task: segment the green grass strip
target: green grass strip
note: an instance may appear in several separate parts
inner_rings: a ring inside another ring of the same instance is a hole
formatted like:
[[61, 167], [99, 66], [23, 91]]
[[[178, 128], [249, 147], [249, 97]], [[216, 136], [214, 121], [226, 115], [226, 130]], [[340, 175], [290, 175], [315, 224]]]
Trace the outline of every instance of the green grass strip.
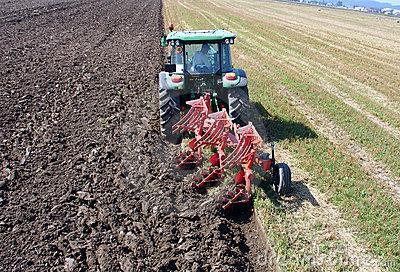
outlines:
[[[249, 74], [251, 95], [252, 99], [261, 104], [268, 112], [267, 119], [274, 122], [272, 129], [275, 138], [280, 139], [280, 144], [289, 150], [297, 160], [301, 162], [301, 167], [313, 175], [310, 183], [322, 192], [331, 196], [330, 201], [339, 208], [345, 218], [357, 232], [360, 240], [375, 254], [384, 258], [384, 264], [390, 264], [390, 270], [395, 271], [400, 270], [400, 245], [399, 241], [400, 227], [400, 213], [399, 204], [394, 202], [374, 180], [367, 176], [357, 162], [344, 154], [334, 145], [323, 137], [314, 137], [308, 121], [288, 103], [287, 99], [276, 92], [277, 85], [282, 84], [292, 91], [308, 99], [306, 102], [325, 113], [341, 126], [347, 126], [348, 131], [357, 138], [359, 142], [370, 149], [375, 150], [374, 154], [393, 167], [399, 165], [394, 159], [394, 150], [398, 150], [385, 134], [378, 130], [340, 102], [327, 95], [319, 98], [306, 82], [301, 81], [291, 75], [283, 73], [276, 68], [276, 64], [265, 64], [275, 74], [274, 78], [248, 63], [236, 60], [237, 66], [243, 66]], [[197, 13], [194, 8], [190, 11], [179, 6], [176, 18], [189, 24], [194, 28], [203, 29], [213, 27]], [[290, 252], [290, 244], [286, 238], [278, 235], [270, 235], [282, 250], [282, 254], [296, 255], [296, 252]], [[275, 207], [270, 210], [273, 219], [280, 218], [284, 221], [286, 211]], [[250, 51], [243, 52], [259, 59], [261, 55]], [[379, 139], [373, 139], [369, 136], [363, 135], [369, 133]], [[268, 203], [269, 199], [259, 200]]]

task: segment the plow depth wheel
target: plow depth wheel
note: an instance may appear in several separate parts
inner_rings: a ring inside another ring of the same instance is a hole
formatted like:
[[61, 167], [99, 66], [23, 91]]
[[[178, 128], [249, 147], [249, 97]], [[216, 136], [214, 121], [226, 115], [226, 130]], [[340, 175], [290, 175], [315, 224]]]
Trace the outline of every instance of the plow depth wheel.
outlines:
[[172, 126], [179, 121], [180, 118], [179, 99], [173, 96], [171, 92], [162, 88], [159, 93], [160, 122], [161, 132], [169, 142], [176, 144], [180, 143], [181, 139], [181, 135], [176, 134], [172, 133]]
[[278, 163], [275, 167], [274, 171], [273, 182], [273, 188], [278, 195], [286, 195], [290, 192], [291, 188], [291, 171], [288, 165], [284, 163]]

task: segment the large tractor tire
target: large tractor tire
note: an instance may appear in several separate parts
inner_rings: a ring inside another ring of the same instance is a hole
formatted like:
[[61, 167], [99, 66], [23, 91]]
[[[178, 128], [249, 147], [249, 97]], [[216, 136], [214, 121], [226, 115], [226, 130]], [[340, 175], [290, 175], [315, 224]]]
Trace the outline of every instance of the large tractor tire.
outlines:
[[172, 133], [172, 126], [178, 122], [180, 118], [179, 99], [173, 96], [172, 93], [165, 89], [161, 89], [159, 93], [159, 97], [160, 119], [160, 123], [161, 133], [165, 136], [166, 140], [174, 144], [180, 143], [181, 139], [181, 135]]
[[275, 165], [275, 167], [273, 177], [273, 188], [277, 194], [281, 196], [288, 195], [290, 191], [292, 186], [291, 175], [291, 171], [288, 165], [284, 163], [279, 163]]
[[247, 125], [248, 119], [249, 112], [250, 106], [248, 91], [247, 86], [243, 87], [230, 89], [228, 94], [229, 110], [229, 114], [235, 123], [237, 123], [241, 125]]

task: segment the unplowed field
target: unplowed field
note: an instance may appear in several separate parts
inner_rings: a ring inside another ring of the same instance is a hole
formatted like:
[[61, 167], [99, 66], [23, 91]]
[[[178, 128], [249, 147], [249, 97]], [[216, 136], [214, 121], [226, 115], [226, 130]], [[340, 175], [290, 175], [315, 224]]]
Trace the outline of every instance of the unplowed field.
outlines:
[[226, 29], [238, 34], [232, 50], [234, 66], [243, 68], [248, 75], [250, 100], [255, 104], [265, 122], [270, 135], [276, 143], [277, 154], [292, 167], [294, 186], [291, 196], [286, 198], [266, 197], [262, 191], [256, 197], [256, 208], [265, 215], [264, 222], [270, 246], [277, 256], [277, 265], [283, 271], [400, 271], [400, 157], [400, 25], [397, 18], [347, 10], [269, 0], [164, 0], [165, 23], [174, 23], [177, 29]]
[[214, 199], [193, 192], [182, 174], [177, 174], [173, 166], [174, 149], [159, 138], [157, 73], [162, 68], [163, 54], [158, 45], [163, 23], [160, 0], [141, 1], [137, 0], [13, 1], [0, 0], [0, 144], [1, 175], [0, 194], [0, 271], [84, 271], [88, 270], [115, 271], [265, 271], [270, 264], [264, 259], [268, 254], [251, 214], [233, 218], [223, 217], [215, 210]]

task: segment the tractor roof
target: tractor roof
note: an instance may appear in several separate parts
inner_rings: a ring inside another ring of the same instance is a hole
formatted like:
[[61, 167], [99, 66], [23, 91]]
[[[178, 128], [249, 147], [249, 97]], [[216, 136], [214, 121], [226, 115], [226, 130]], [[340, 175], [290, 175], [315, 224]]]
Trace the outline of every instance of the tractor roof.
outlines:
[[169, 40], [180, 40], [185, 42], [204, 41], [221, 41], [228, 38], [234, 38], [237, 36], [236, 35], [228, 31], [224, 30], [193, 30], [189, 31], [174, 31], [168, 34], [167, 38], [167, 42]]

